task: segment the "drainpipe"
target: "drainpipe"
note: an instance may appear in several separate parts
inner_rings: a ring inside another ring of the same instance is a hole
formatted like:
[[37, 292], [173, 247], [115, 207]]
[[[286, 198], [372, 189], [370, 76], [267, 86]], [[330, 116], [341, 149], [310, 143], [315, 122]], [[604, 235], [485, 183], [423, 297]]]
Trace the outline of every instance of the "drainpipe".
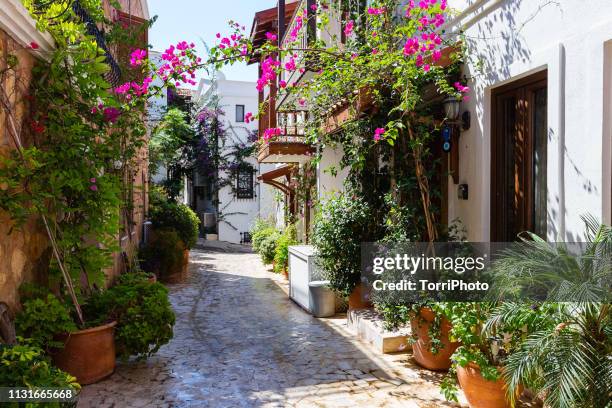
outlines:
[[564, 242], [566, 234], [566, 225], [565, 220], [566, 214], [565, 191], [565, 75], [566, 64], [565, 53], [565, 49], [563, 44], [559, 44], [559, 66], [558, 87], [559, 93], [558, 116], [558, 157], [559, 175], [558, 179], [559, 201], [559, 214], [560, 212], [558, 239]]

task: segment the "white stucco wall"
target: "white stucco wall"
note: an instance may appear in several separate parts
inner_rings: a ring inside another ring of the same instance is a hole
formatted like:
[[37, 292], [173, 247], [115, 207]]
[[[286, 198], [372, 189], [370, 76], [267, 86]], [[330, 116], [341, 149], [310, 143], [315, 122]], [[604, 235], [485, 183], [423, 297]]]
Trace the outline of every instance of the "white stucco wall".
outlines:
[[[466, 64], [465, 75], [474, 77], [469, 83], [471, 100], [462, 106], [462, 111], [469, 110], [472, 115], [471, 128], [460, 135], [460, 183], [468, 183], [470, 192], [469, 200], [458, 201], [456, 192], [457, 186], [449, 179], [449, 220], [459, 217], [468, 228], [468, 238], [473, 241], [487, 241], [490, 236], [490, 177], [492, 165], [490, 155], [491, 121], [491, 90], [500, 85], [544, 69], [548, 70], [548, 225], [548, 239], [580, 240], [584, 229], [579, 215], [589, 213], [610, 222], [611, 193], [610, 188], [612, 104], [612, 48], [607, 41], [612, 41], [612, 2], [608, 0], [590, 0], [586, 2], [571, 0], [522, 0], [483, 1], [449, 0], [449, 6], [464, 11], [468, 4], [483, 4], [475, 12], [458, 19], [459, 25], [444, 27], [448, 30], [456, 29], [461, 24], [466, 25], [466, 39], [472, 60]], [[478, 72], [476, 61], [483, 63], [483, 72]]]
[[[323, 201], [335, 193], [344, 191], [344, 180], [348, 177], [349, 171], [349, 167], [341, 168], [339, 163], [343, 156], [343, 152], [341, 147], [331, 148], [333, 147], [325, 147], [321, 153], [321, 159], [317, 168], [317, 184], [318, 200]], [[335, 176], [332, 171], [332, 169], [335, 173]]]
[[[250, 199], [239, 199], [235, 197], [235, 177], [231, 177], [234, 188], [225, 185], [219, 192], [218, 225], [219, 240], [235, 243], [240, 243], [240, 233], [248, 232], [256, 219], [259, 217], [276, 220], [278, 202], [277, 204], [274, 199], [275, 188], [257, 181], [256, 177], [277, 167], [273, 164], [259, 164], [254, 156], [247, 160], [256, 170], [254, 177], [254, 197]], [[219, 98], [219, 106], [225, 113], [222, 117], [227, 133], [226, 147], [229, 147], [248, 142], [248, 131], [254, 131], [259, 127], [256, 120], [249, 123], [236, 121], [236, 105], [245, 105], [245, 114], [249, 112], [256, 114], [258, 107], [258, 96], [254, 82], [235, 81], [227, 80], [223, 75], [218, 73], [215, 91]], [[227, 173], [221, 172], [221, 178], [229, 178]], [[205, 83], [200, 90], [202, 94], [206, 93]]]
[[[235, 81], [226, 80], [221, 73], [216, 82], [216, 92], [219, 97], [219, 108], [225, 112], [221, 119], [227, 131], [226, 147], [230, 148], [233, 146], [248, 142], [248, 131], [256, 130], [258, 126], [256, 121], [248, 123], [236, 121], [236, 105], [244, 105], [246, 112], [257, 112], [258, 98], [255, 83], [251, 82]], [[235, 243], [240, 243], [240, 233], [248, 232], [254, 220], [259, 214], [259, 207], [261, 190], [258, 184], [254, 185], [254, 197], [250, 199], [238, 199], [234, 194], [236, 180], [226, 172], [220, 171], [221, 179], [231, 178], [234, 188], [227, 186], [222, 187], [219, 192], [218, 225], [219, 240]], [[247, 160], [255, 169], [259, 168], [256, 158], [252, 157]], [[254, 176], [254, 183], [256, 182], [258, 172]]]

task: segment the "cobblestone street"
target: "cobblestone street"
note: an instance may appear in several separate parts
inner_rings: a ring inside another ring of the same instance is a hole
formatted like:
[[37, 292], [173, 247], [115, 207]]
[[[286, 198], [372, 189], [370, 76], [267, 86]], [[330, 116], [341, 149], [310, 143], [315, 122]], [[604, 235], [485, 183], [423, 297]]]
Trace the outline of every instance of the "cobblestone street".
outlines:
[[177, 317], [174, 339], [146, 362], [119, 363], [113, 376], [97, 384], [85, 387], [80, 398], [79, 407], [314, 407], [414, 407], [429, 408], [454, 406], [444, 401], [437, 389], [441, 375], [420, 369], [411, 362], [409, 354], [381, 355], [347, 331], [345, 318], [315, 319], [289, 300], [282, 288], [283, 278], [266, 270], [256, 255], [245, 251], [241, 246], [218, 245], [191, 251], [190, 276], [186, 283], [170, 286], [171, 298]]

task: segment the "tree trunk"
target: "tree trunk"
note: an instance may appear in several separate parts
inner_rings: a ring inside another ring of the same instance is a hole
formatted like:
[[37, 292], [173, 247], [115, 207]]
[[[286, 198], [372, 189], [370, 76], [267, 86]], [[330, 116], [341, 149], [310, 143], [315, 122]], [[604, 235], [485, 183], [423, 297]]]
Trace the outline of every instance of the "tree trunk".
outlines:
[[417, 142], [415, 133], [409, 121], [407, 125], [408, 134], [410, 139], [413, 143], [411, 148], [414, 161], [415, 171], [420, 192], [421, 198], [426, 224], [429, 242], [434, 242], [438, 237], [437, 229], [435, 223], [435, 215], [431, 208], [431, 199], [429, 183], [424, 165], [423, 166], [422, 157], [423, 147], [421, 143]]

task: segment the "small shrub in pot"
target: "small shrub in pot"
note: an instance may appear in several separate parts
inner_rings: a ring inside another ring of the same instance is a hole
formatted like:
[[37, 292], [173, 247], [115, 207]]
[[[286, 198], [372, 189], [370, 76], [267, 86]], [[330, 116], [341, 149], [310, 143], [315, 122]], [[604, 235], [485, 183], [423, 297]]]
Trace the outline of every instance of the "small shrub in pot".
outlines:
[[348, 296], [359, 283], [361, 264], [361, 243], [367, 241], [366, 236], [371, 218], [370, 208], [362, 198], [346, 193], [342, 193], [325, 201], [321, 207], [315, 221], [312, 237], [312, 241], [317, 251], [317, 263], [322, 269], [326, 277], [330, 282], [330, 287], [336, 291]]
[[168, 298], [168, 291], [162, 284], [149, 281], [145, 276], [141, 278], [128, 279], [124, 277], [123, 282], [105, 291], [91, 297], [83, 309], [90, 314], [95, 314], [117, 321], [115, 332], [115, 338], [117, 353], [124, 361], [133, 355], [138, 359], [145, 359], [158, 351], [161, 346], [169, 342], [173, 335], [173, 326], [176, 319]]

